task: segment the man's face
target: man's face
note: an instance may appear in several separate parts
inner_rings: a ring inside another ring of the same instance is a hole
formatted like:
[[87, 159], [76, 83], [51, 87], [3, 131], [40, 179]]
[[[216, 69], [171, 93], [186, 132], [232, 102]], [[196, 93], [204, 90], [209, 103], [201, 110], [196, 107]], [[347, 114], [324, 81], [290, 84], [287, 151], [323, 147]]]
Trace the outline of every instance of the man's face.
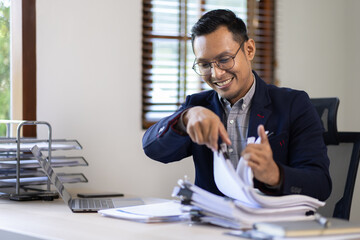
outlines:
[[[253, 59], [255, 52], [255, 42], [251, 39], [243, 43], [243, 47], [244, 51], [240, 50], [234, 59], [235, 63], [231, 69], [227, 70], [220, 70], [214, 62], [212, 65], [211, 74], [203, 76], [204, 81], [222, 97], [228, 100], [232, 104], [233, 104], [244, 96], [250, 88], [253, 82], [253, 76], [251, 70], [251, 60]], [[204, 63], [211, 62], [215, 60], [221, 60], [222, 57], [230, 56], [234, 56], [241, 45], [233, 39], [233, 35], [227, 28], [222, 26], [212, 33], [205, 35], [196, 37], [193, 44], [194, 52], [198, 63]]]

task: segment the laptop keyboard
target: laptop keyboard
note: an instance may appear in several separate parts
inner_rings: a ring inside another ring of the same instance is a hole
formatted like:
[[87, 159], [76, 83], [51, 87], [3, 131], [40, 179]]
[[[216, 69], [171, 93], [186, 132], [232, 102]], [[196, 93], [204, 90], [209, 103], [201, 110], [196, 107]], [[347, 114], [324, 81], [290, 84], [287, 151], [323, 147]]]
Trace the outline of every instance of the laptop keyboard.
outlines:
[[101, 209], [114, 208], [114, 207], [113, 203], [111, 199], [77, 199], [78, 202], [79, 200], [79, 207], [81, 208], [88, 209]]

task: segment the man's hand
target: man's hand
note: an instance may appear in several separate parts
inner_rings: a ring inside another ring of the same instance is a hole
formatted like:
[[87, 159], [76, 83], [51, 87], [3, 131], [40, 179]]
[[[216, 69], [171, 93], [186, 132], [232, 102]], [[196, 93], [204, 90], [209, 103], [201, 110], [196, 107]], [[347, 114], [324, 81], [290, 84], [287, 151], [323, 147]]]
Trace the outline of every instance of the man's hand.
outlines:
[[193, 142], [202, 145], [204, 144], [208, 147], [214, 151], [218, 149], [218, 141], [219, 135], [226, 144], [231, 145], [231, 142], [229, 138], [225, 128], [219, 117], [214, 113], [210, 110], [206, 108], [197, 106], [189, 109], [184, 113], [183, 118], [184, 125], [186, 126], [187, 132]]
[[255, 178], [260, 181], [271, 186], [275, 186], [279, 184], [280, 178], [280, 172], [279, 168], [273, 159], [272, 151], [263, 125], [258, 126], [258, 134], [261, 139], [261, 144], [250, 144], [246, 147], [242, 153], [243, 158], [248, 162], [248, 165], [252, 170]]

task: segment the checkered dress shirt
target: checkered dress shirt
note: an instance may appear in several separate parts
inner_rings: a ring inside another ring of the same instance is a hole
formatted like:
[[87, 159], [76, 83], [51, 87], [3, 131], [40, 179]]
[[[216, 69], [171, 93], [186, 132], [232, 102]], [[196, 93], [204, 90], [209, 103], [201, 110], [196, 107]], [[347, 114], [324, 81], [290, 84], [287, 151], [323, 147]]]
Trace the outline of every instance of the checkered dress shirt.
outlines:
[[255, 76], [254, 78], [254, 82], [247, 94], [242, 98], [236, 102], [232, 107], [230, 102], [223, 98], [219, 97], [223, 107], [224, 111], [224, 115], [222, 121], [227, 131], [232, 144], [233, 145], [228, 147], [229, 152], [229, 156], [232, 163], [236, 170], [241, 154], [242, 150], [245, 149], [247, 141], [247, 135], [249, 122], [251, 102], [253, 96], [255, 91]]

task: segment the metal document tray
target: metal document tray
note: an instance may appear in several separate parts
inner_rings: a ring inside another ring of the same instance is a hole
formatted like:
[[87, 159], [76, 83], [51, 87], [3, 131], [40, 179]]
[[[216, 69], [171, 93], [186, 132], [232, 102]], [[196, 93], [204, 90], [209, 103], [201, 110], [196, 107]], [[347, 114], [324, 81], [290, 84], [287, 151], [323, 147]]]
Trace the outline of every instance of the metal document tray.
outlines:
[[[64, 151], [73, 150], [80, 150], [83, 148], [77, 140], [57, 139], [52, 139], [52, 129], [50, 124], [44, 121], [0, 120], [0, 124], [6, 124], [7, 129], [7, 133], [6, 137], [0, 137], [0, 197], [8, 197], [14, 200], [23, 200], [42, 199], [42, 197], [47, 200], [58, 197], [57, 192], [51, 191], [51, 183], [43, 171], [41, 170], [38, 162], [29, 149], [36, 145], [46, 154], [51, 166], [59, 168], [64, 167], [89, 166], [84, 157], [74, 156], [53, 156], [54, 151], [63, 153]], [[44, 125], [48, 128], [48, 137], [45, 139], [30, 138], [21, 136], [22, 127], [26, 125], [33, 125], [37, 126]], [[81, 173], [58, 173], [60, 180], [64, 183], [72, 183], [87, 182], [86, 177]], [[10, 134], [16, 126], [16, 133], [15, 137]]]

